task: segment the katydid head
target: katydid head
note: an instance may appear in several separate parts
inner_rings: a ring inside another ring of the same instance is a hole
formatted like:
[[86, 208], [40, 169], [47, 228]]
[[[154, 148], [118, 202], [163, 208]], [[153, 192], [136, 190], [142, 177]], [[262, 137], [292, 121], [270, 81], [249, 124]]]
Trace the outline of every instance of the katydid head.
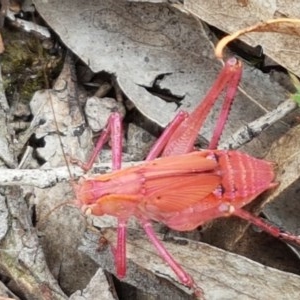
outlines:
[[[138, 195], [132, 193], [131, 194], [122, 193], [122, 189], [123, 185], [117, 180], [103, 180], [103, 181], [98, 178], [92, 179], [87, 180], [83, 180], [76, 185], [74, 185], [74, 189], [76, 194], [76, 205], [86, 214], [92, 214], [97, 216], [101, 216], [105, 214], [117, 217], [117, 218], [122, 217], [128, 218], [133, 215], [138, 203]], [[121, 175], [121, 179], [123, 178]]]

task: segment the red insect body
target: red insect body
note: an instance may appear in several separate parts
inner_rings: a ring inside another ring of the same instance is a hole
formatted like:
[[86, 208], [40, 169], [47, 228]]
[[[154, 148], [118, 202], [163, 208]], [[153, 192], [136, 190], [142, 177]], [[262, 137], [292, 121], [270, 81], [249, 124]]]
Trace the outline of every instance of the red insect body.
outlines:
[[237, 151], [207, 150], [176, 156], [176, 160], [172, 157], [166, 157], [147, 162], [138, 166], [116, 171], [109, 174], [97, 176], [87, 179], [77, 186], [76, 193], [82, 207], [89, 208], [92, 214], [99, 215], [106, 214], [125, 219], [132, 216], [145, 218], [161, 222], [173, 229], [180, 231], [192, 230], [204, 223], [216, 218], [233, 214], [235, 209], [243, 206], [250, 202], [265, 190], [274, 186], [274, 172], [270, 163]]

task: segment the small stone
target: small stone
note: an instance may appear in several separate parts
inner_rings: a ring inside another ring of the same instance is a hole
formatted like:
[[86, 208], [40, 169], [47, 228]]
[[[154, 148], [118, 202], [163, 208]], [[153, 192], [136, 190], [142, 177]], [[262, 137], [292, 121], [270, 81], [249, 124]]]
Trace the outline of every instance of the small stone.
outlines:
[[85, 111], [89, 125], [94, 132], [98, 132], [103, 129], [107, 123], [107, 121], [112, 112], [119, 112], [124, 118], [125, 114], [125, 109], [123, 105], [112, 98], [107, 97], [103, 98], [99, 98], [94, 96], [89, 98], [86, 103]]

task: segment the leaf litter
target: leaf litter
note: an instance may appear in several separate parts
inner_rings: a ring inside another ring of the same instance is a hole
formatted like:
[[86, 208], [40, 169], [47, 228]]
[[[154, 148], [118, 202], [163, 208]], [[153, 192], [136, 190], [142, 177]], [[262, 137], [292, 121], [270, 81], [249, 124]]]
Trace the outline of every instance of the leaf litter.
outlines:
[[[181, 97], [184, 95], [184, 101], [187, 102], [186, 106], [190, 111], [194, 104], [192, 104], [192, 98], [199, 100], [203, 95], [200, 94], [205, 92], [205, 86], [203, 92], [197, 91], [197, 87], [199, 89], [201, 82], [202, 83], [204, 75], [208, 75], [209, 79], [207, 77], [206, 80], [207, 82], [206, 87], [210, 85], [213, 80], [214, 76], [218, 71], [219, 65], [215, 63], [213, 58], [208, 60], [207, 56], [212, 56], [212, 49], [209, 41], [205, 38], [206, 43], [207, 43], [205, 47], [207, 47], [205, 51], [203, 50], [197, 53], [206, 53], [206, 57], [205, 55], [204, 58], [199, 58], [199, 55], [195, 57], [200, 60], [204, 60], [207, 65], [203, 64], [200, 65], [198, 62], [191, 68], [189, 68], [189, 65], [192, 65], [192, 62], [184, 64], [184, 62], [189, 62], [190, 58], [185, 61], [184, 59], [186, 55], [180, 48], [179, 54], [176, 54], [175, 58], [179, 56], [179, 62], [176, 62], [175, 67], [170, 60], [165, 58], [165, 56], [157, 56], [165, 53], [170, 53], [170, 50], [161, 49], [157, 50], [153, 45], [154, 42], [151, 39], [151, 38], [155, 39], [155, 35], [153, 34], [149, 40], [153, 42], [148, 49], [147, 48], [147, 41], [142, 37], [138, 37], [138, 43], [143, 46], [140, 48], [145, 48], [149, 53], [146, 54], [153, 58], [151, 61], [155, 61], [154, 57], [157, 58], [157, 65], [151, 66], [151, 68], [146, 67], [142, 64], [137, 66], [133, 61], [135, 59], [128, 60], [127, 64], [125, 64], [126, 68], [123, 70], [116, 67], [120, 67], [121, 63], [118, 66], [118, 62], [121, 57], [117, 55], [116, 57], [110, 55], [111, 61], [106, 65], [100, 60], [100, 66], [98, 71], [102, 71], [104, 70], [108, 72], [115, 73], [117, 79], [120, 86], [123, 90], [126, 96], [134, 103], [137, 108], [141, 107], [144, 109], [141, 109], [142, 113], [146, 115], [150, 120], [156, 120], [159, 125], [164, 126], [173, 116], [178, 106], [171, 102], [171, 103], [166, 102], [159, 98], [148, 92], [145, 88], [146, 87], [148, 88], [154, 85], [150, 83], [156, 82], [160, 82], [159, 83], [160, 88], [164, 90], [171, 90], [171, 95], [175, 95]], [[292, 300], [293, 298], [293, 291], [297, 292], [297, 286], [300, 286], [297, 282], [298, 278], [297, 276], [267, 268], [264, 267], [251, 261], [247, 261], [245, 258], [232, 254], [228, 252], [218, 252], [217, 248], [215, 253], [215, 248], [210, 248], [210, 246], [204, 245], [200, 243], [193, 244], [193, 243], [189, 241], [188, 246], [180, 247], [176, 245], [172, 248], [173, 244], [165, 243], [171, 247], [171, 251], [176, 257], [181, 257], [180, 252], [181, 253], [188, 253], [182, 257], [182, 264], [188, 268], [191, 268], [191, 272], [195, 277], [199, 279], [200, 284], [204, 287], [209, 299], [215, 299], [219, 294], [225, 295], [229, 298], [235, 297], [242, 294], [245, 299], [252, 299], [253, 287], [254, 281], [253, 283], [247, 274], [255, 274], [256, 281], [255, 285], [258, 284], [257, 286], [261, 285], [260, 289], [261, 295], [260, 299], [264, 299], [264, 295], [262, 290], [265, 286], [264, 278], [267, 276], [274, 279], [274, 283], [273, 286], [270, 279], [270, 285], [271, 285], [270, 289], [276, 289], [271, 292], [271, 290], [265, 289], [266, 293], [266, 298], [272, 293], [274, 293], [274, 295], [278, 295], [280, 293], [286, 288], [287, 290], [285, 294], [290, 293]], [[285, 90], [277, 84], [271, 83], [269, 76], [265, 75], [263, 76], [258, 72], [249, 68], [245, 70], [247, 76], [242, 83], [242, 86], [245, 85], [247, 90], [247, 85], [249, 85], [248, 91], [251, 91], [246, 96], [240, 95], [236, 100], [236, 102], [241, 101], [240, 105], [235, 105], [235, 106], [230, 117], [234, 119], [232, 127], [233, 127], [232, 132], [233, 132], [235, 127], [236, 129], [242, 124], [248, 122], [249, 119], [253, 120], [257, 116], [261, 114], [266, 110], [270, 110], [276, 106], [279, 102], [285, 99]], [[76, 253], [77, 242], [74, 242], [73, 238], [70, 238], [70, 240], [64, 241], [65, 240], [60, 241], [58, 238], [57, 232], [59, 232], [66, 227], [67, 230], [66, 233], [60, 233], [60, 236], [64, 239], [65, 234], [69, 235], [72, 236], [77, 235], [77, 238], [80, 240], [78, 233], [84, 231], [85, 226], [84, 224], [77, 227], [73, 222], [73, 221], [81, 218], [77, 216], [77, 217], [71, 214], [71, 218], [72, 222], [69, 222], [69, 217], [66, 217], [70, 214], [65, 211], [72, 210], [72, 208], [68, 207], [66, 208], [62, 208], [63, 212], [59, 211], [62, 215], [60, 216], [61, 221], [53, 217], [55, 223], [51, 223], [50, 220], [52, 217], [47, 220], [46, 223], [52, 230], [51, 234], [57, 241], [54, 246], [59, 247], [63, 247], [61, 251], [57, 247], [56, 253], [61, 252], [62, 256], [55, 257], [54, 259], [53, 255], [51, 259], [53, 262], [57, 260], [59, 263], [52, 265], [52, 270], [57, 276], [62, 276], [63, 273], [65, 273], [67, 277], [75, 271], [70, 267], [73, 255], [66, 251], [67, 247], [73, 248]], [[140, 266], [138, 269], [139, 273], [135, 267], [134, 272], [128, 274], [133, 274], [128, 278], [129, 282], [134, 282], [135, 277], [134, 275], [142, 274], [145, 274], [145, 269], [149, 269], [158, 274], [167, 274], [164, 266], [159, 259], [154, 263], [155, 267], [152, 265], [148, 266], [147, 263], [143, 257], [151, 255], [149, 256], [153, 259], [156, 259], [156, 255], [150, 247], [149, 254], [147, 254], [140, 256], [138, 252], [136, 256], [136, 248], [132, 248], [130, 251], [132, 245], [137, 248], [141, 250], [146, 249], [146, 243], [143, 236], [141, 239], [141, 245], [135, 244], [138, 240], [129, 238], [129, 255], [130, 261], [129, 266], [129, 273], [133, 264], [133, 267], [137, 261]], [[83, 246], [82, 258], [80, 254], [79, 257], [76, 261], [81, 262], [77, 265], [84, 267], [86, 263], [84, 262], [89, 260], [91, 258], [99, 263], [103, 265], [107, 268], [113, 270], [113, 266], [111, 262], [107, 263], [104, 258], [100, 258], [94, 259], [94, 257], [98, 253], [94, 251], [95, 249], [96, 243], [91, 241], [96, 240], [98, 235], [93, 235], [91, 232], [92, 237], [88, 238], [89, 236], [83, 238], [86, 244]], [[148, 4], [145, 7], [136, 5], [131, 5], [129, 11], [131, 15], [130, 19], [126, 18], [128, 19], [124, 20], [128, 22], [124, 24], [132, 23], [135, 24], [142, 20], [141, 14], [149, 9], [151, 13], [149, 13], [149, 19], [151, 16], [154, 20], [157, 18], [157, 14], [161, 11], [165, 11], [167, 6], [163, 5], [163, 7], [158, 9], [153, 5], [152, 6]], [[258, 139], [259, 141], [254, 144], [252, 151], [259, 153], [266, 152], [266, 150], [262, 150], [260, 149], [268, 148], [269, 142], [277, 139], [279, 133], [283, 133], [286, 129], [286, 125], [279, 124], [278, 127], [273, 128], [273, 131], [270, 132], [274, 134], [265, 134], [268, 138], [267, 142], [264, 138]], [[77, 125], [69, 127], [68, 120], [70, 119], [67, 115], [63, 115], [58, 117], [59, 121], [59, 126], [62, 136], [69, 136], [67, 135], [73, 136], [72, 140], [73, 139], [79, 141], [78, 135], [74, 137], [74, 132], [78, 132], [79, 131], [74, 129], [82, 128], [81, 123], [74, 122]], [[98, 11], [99, 15], [103, 15], [103, 11], [111, 12], [111, 16], [116, 12], [123, 11], [127, 4], [120, 1], [120, 3], [116, 4], [108, 2], [104, 4], [100, 2], [100, 7]], [[53, 127], [53, 120], [51, 120], [50, 112], [49, 107], [44, 113], [39, 115], [39, 117], [43, 116], [46, 121], [46, 125], [44, 128], [44, 133], [39, 133], [43, 136], [48, 138], [52, 135], [49, 133], [58, 131]], [[47, 193], [48, 198], [44, 198], [47, 200], [42, 201], [43, 205], [48, 204], [50, 205], [51, 198], [55, 198], [56, 203], [70, 199], [72, 196], [67, 195], [61, 191], [66, 191], [66, 187], [63, 187], [62, 190], [59, 190], [57, 195], [52, 197], [49, 190], [41, 193]], [[245, 107], [244, 103], [250, 103], [251, 105], [256, 102], [251, 99], [256, 98], [260, 101], [260, 97], [265, 101], [262, 105], [262, 107], [258, 107], [257, 115], [252, 109], [250, 114], [245, 113]], [[58, 148], [59, 144], [53, 140], [48, 140], [50, 141], [46, 141], [47, 148], [50, 148], [50, 154], [45, 154], [48, 162], [54, 155], [53, 153], [59, 152]], [[224, 255], [230, 257], [237, 266], [232, 269], [232, 273], [229, 269], [224, 268], [224, 270], [224, 272], [220, 272], [220, 264], [224, 267], [223, 264], [224, 259]], [[228, 274], [231, 274], [237, 271], [235, 270], [244, 270], [245, 274], [246, 274], [244, 280], [240, 273], [236, 273], [239, 278], [233, 278], [232, 283], [225, 281], [229, 279]], [[62, 283], [65, 289], [69, 291], [69, 293], [74, 290], [74, 286], [71, 286], [72, 279], [71, 277], [69, 282]], [[135, 103], [136, 98], [142, 101], [147, 101], [153, 104], [150, 106], [154, 106], [154, 110], [150, 109], [148, 103], [146, 107], [143, 103], [141, 104]], [[74, 44], [69, 44], [69, 41], [64, 39], [62, 34], [61, 37], [64, 41], [74, 52], [78, 54], [78, 52]], [[209, 248], [208, 252], [213, 254], [204, 255], [204, 258], [208, 258], [210, 261], [202, 261], [201, 258], [203, 254], [205, 246]], [[126, 37], [130, 37], [126, 41], [127, 44], [132, 39], [133, 33], [127, 30], [124, 35]], [[121, 30], [120, 27], [113, 27], [118, 26], [123, 23], [120, 20], [120, 24], [112, 24], [108, 31], [115, 32], [111, 29], [118, 28]], [[82, 11], [87, 15], [93, 15], [90, 9], [80, 10], [80, 5], [77, 9], [82, 12]], [[190, 25], [193, 24], [197, 24], [197, 30], [199, 30], [199, 24], [196, 23], [198, 22], [190, 21], [185, 20], [186, 16], [182, 16], [183, 19]], [[94, 60], [89, 57], [88, 59], [84, 56], [79, 55], [83, 60], [87, 59], [92, 66], [92, 68], [95, 72], [92, 61]], [[253, 94], [253, 86], [259, 87], [263, 81], [264, 84], [260, 91], [255, 90], [255, 94]], [[50, 92], [52, 96], [53, 94], [57, 93], [54, 88], [54, 91], [49, 91], [45, 94], [41, 98], [47, 99], [49, 95], [48, 93]], [[126, 59], [130, 56], [129, 54], [140, 54], [139, 52], [135, 53], [132, 46], [128, 52]], [[69, 110], [66, 108], [57, 107], [55, 110], [61, 112], [66, 112]], [[51, 247], [50, 249], [51, 243], [49, 239], [46, 243], [44, 248], [49, 248], [49, 252], [51, 252]], [[195, 247], [196, 247], [201, 255], [195, 259], [193, 257], [195, 253]], [[86, 279], [78, 285], [78, 288], [83, 288], [88, 280]], [[67, 22], [68, 19], [66, 10], [62, 10], [65, 18], [63, 22]], [[67, 138], [64, 142], [64, 148], [69, 147], [69, 142]], [[72, 27], [66, 23], [63, 27], [65, 31], [70, 28], [71, 29]], [[87, 145], [88, 142], [84, 141], [79, 143], [79, 147], [83, 147], [81, 145]], [[175, 11], [173, 16], [177, 16], [180, 21], [182, 17]], [[35, 193], [39, 201], [36, 204], [36, 206], [42, 197], [40, 194], [39, 196], [37, 191]], [[131, 231], [132, 229], [135, 235], [139, 233], [136, 233], [136, 228], [133, 223]], [[211, 270], [211, 274], [207, 271], [203, 270], [203, 266], [207, 267]], [[64, 272], [59, 275], [55, 270], [60, 269]], [[159, 25], [153, 25], [148, 19], [148, 25], [154, 27]], [[204, 74], [200, 75], [199, 71], [201, 69], [205, 70]], [[251, 271], [244, 268], [249, 263]], [[48, 146], [52, 143], [56, 143], [52, 149]], [[83, 20], [87, 20], [87, 24], [91, 24], [90, 19], [86, 18]], [[56, 24], [52, 24], [49, 22], [50, 26], [54, 29]], [[97, 13], [94, 16], [94, 24], [97, 19]], [[155, 50], [153, 56], [150, 55], [150, 52], [154, 49]], [[159, 64], [163, 61], [164, 63], [162, 64], [163, 68], [159, 68]], [[159, 42], [165, 41], [161, 35]], [[164, 78], [157, 80], [157, 77], [162, 74], [165, 74], [159, 78]], [[55, 4], [56, 3], [52, 2], [52, 9], [55, 8]], [[140, 23], [143, 25], [139, 25], [145, 29], [145, 23]], [[231, 133], [226, 132], [224, 139]], [[167, 9], [168, 13], [172, 13], [172, 9]], [[185, 74], [189, 74], [191, 76], [186, 79]], [[199, 43], [198, 38], [196, 45], [192, 47], [197, 47]], [[75, 113], [77, 117], [77, 121], [78, 121], [79, 112]], [[246, 117], [246, 120], [241, 120], [241, 116]], [[279, 285], [278, 282], [284, 282], [283, 286]], [[71, 37], [74, 35], [70, 32], [68, 32], [69, 36]], [[106, 49], [102, 46], [97, 46], [101, 49]], [[76, 150], [78, 144], [75, 144], [74, 150]], [[138, 16], [138, 18], [132, 20], [134, 16]], [[267, 273], [260, 273], [263, 269]], [[233, 117], [236, 110], [236, 118]], [[140, 286], [141, 288], [146, 287], [141, 284]], [[255, 77], [259, 84], [254, 81]], [[192, 262], [191, 266], [189, 267], [189, 262]], [[93, 264], [91, 264], [91, 271], [93, 268]], [[181, 104], [181, 107], [185, 107], [184, 104]], [[170, 106], [170, 110], [167, 109], [165, 108]], [[90, 142], [90, 134], [88, 134], [89, 138], [88, 139]], [[85, 55], [87, 55], [89, 51], [86, 51]], [[202, 78], [200, 83], [199, 80], [199, 77]], [[85, 146], [83, 146], [84, 150], [87, 150]], [[72, 226], [67, 227], [67, 223]], [[218, 273], [220, 273], [220, 277], [217, 277]], [[109, 25], [108, 19], [105, 20]], [[108, 227], [112, 226], [109, 222]], [[56, 22], [61, 19], [57, 18]], [[71, 260], [67, 259], [68, 255]], [[161, 20], [161, 16], [157, 19]], [[159, 44], [155, 44], [157, 48]], [[186, 52], [190, 54], [190, 50]], [[269, 87], [264, 86], [265, 83]], [[93, 46], [94, 48], [98, 48], [94, 45]], [[65, 142], [68, 145], [68, 146], [65, 146]], [[177, 251], [179, 252], [177, 256], [176, 255]], [[180, 23], [178, 20], [176, 24]], [[208, 69], [212, 71], [207, 72]], [[183, 70], [182, 74], [179, 72]], [[160, 109], [156, 110], [158, 106]], [[147, 30], [145, 32], [149, 31], [148, 27]], [[178, 55], [181, 54], [182, 58]], [[39, 8], [38, 4], [37, 6], [38, 10]], [[106, 31], [103, 29], [102, 27], [102, 31]], [[171, 69], [171, 75], [169, 73]], [[91, 219], [89, 222], [93, 222]], [[199, 251], [197, 247], [200, 247]], [[168, 275], [172, 277], [172, 274]], [[205, 286], [207, 286], [207, 291], [205, 287]], [[247, 292], [247, 288], [250, 290]], [[114, 232], [110, 233], [113, 235]], [[110, 256], [109, 252], [107, 255]], [[161, 103], [159, 105], [156, 103]], [[211, 120], [211, 125], [213, 122]], [[229, 126], [231, 131], [231, 126]], [[72, 151], [68, 153], [73, 153]], [[133, 41], [136, 43], [136, 40]], [[73, 142], [70, 143], [73, 145]], [[120, 14], [120, 12], [118, 16], [122, 14]], [[156, 39], [155, 43], [157, 43]], [[135, 43], [135, 47], [137, 47]], [[172, 88], [174, 85], [174, 89]], [[249, 149], [251, 150], [251, 146]], [[55, 161], [55, 165], [57, 164]], [[71, 231], [73, 234], [71, 235]], [[215, 262], [212, 260], [216, 260]], [[62, 264], [59, 262], [63, 262]], [[77, 39], [78, 41], [78, 34]], [[156, 266], [158, 269], [157, 271]], [[75, 10], [75, 4], [74, 7]], [[71, 21], [74, 22], [74, 20]], [[174, 41], [174, 35], [173, 38]], [[167, 66], [164, 65], [167, 64]], [[169, 72], [166, 71], [169, 70]], [[208, 129], [205, 130], [208, 131]], [[98, 57], [99, 59], [99, 54]], [[79, 227], [79, 232], [78, 230]], [[78, 271], [81, 272], [83, 271]]]

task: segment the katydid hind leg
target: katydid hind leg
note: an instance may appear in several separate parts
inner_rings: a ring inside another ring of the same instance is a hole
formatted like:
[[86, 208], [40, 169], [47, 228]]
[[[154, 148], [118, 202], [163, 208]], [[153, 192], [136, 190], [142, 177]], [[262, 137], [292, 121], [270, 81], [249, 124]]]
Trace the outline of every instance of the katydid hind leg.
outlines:
[[217, 147], [228, 117], [230, 110], [231, 107], [236, 94], [238, 85], [240, 81], [242, 74], [242, 67], [240, 63], [238, 61], [238, 66], [236, 70], [237, 71], [232, 74], [232, 79], [228, 82], [228, 88], [227, 86], [226, 94], [221, 111], [218, 118], [217, 123], [214, 130], [208, 149], [216, 149]]
[[147, 156], [146, 161], [152, 160], [158, 157], [161, 153], [167, 144], [168, 144], [169, 140], [172, 136], [176, 130], [182, 123], [185, 119], [189, 117], [188, 113], [183, 111], [179, 111], [174, 118], [165, 129], [161, 135], [157, 140], [150, 150], [148, 155]]
[[260, 228], [264, 231], [275, 237], [287, 242], [297, 245], [299, 248], [300, 244], [300, 236], [293, 235], [292, 233], [286, 232], [262, 219], [241, 208], [235, 208], [233, 215], [234, 215], [243, 219]]
[[[162, 156], [184, 154], [192, 151], [199, 131], [220, 94], [229, 84], [229, 90], [228, 95], [225, 100], [230, 102], [229, 108], [231, 104], [234, 96], [233, 90], [237, 89], [238, 82], [236, 79], [231, 85], [230, 83], [232, 79], [236, 77], [239, 78], [241, 71], [241, 64], [236, 58], [230, 58], [226, 63], [211, 88], [198, 106], [189, 116], [174, 132], [170, 138], [163, 151]], [[223, 128], [229, 112], [229, 109], [220, 114], [224, 120], [220, 122], [221, 130], [218, 131], [220, 135]], [[232, 100], [230, 96], [230, 95], [232, 95]]]

